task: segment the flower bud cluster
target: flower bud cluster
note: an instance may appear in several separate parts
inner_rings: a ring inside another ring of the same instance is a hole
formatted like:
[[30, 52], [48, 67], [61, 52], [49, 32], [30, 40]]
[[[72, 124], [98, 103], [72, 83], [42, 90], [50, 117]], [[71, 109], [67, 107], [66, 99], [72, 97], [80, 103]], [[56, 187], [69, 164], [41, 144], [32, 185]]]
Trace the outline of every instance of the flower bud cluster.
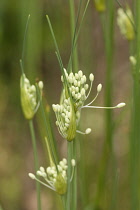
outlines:
[[[37, 97], [37, 93], [36, 86], [35, 85], [31, 85], [29, 80], [26, 78], [25, 74], [22, 74], [20, 82], [21, 96], [21, 103], [24, 114], [26, 119], [32, 119], [38, 108], [39, 103], [38, 102]], [[38, 86], [41, 94], [43, 87], [43, 83], [41, 80], [38, 84]]]
[[71, 111], [70, 104], [70, 98], [66, 99], [65, 99], [62, 105], [61, 103], [60, 105], [58, 104], [55, 105], [54, 103], [52, 106], [54, 111], [56, 115], [57, 121], [56, 120], [56, 125], [59, 127], [61, 135], [65, 138], [67, 138], [67, 132], [70, 125], [71, 118], [71, 114], [70, 109]]
[[[48, 185], [45, 185], [42, 181], [41, 183], [55, 191], [60, 194], [65, 194], [67, 189], [67, 170], [68, 168], [67, 161], [64, 157], [63, 160], [59, 162], [56, 169], [56, 166], [51, 166], [46, 168], [46, 171], [44, 167], [40, 167], [40, 171], [39, 169], [36, 173], [36, 175], [41, 177], [44, 178]], [[29, 174], [30, 178], [35, 179], [38, 181], [39, 181], [34, 174], [30, 173]], [[71, 163], [71, 164], [74, 169], [75, 165], [75, 160], [73, 159], [72, 158]]]
[[[75, 136], [76, 132], [76, 129], [79, 122], [80, 116], [80, 110], [84, 103], [87, 98], [86, 90], [87, 91], [89, 87], [90, 86], [86, 83], [87, 79], [86, 77], [81, 70], [74, 74], [71, 72], [69, 75], [65, 69], [64, 68], [65, 75], [67, 82], [67, 86], [69, 89], [69, 96], [70, 97], [66, 98], [66, 90], [64, 89], [62, 97], [61, 104], [53, 104], [52, 107], [56, 115], [57, 120], [56, 123], [57, 126], [60, 133], [63, 137], [69, 141], [73, 140]], [[91, 85], [94, 79], [94, 75], [90, 73], [89, 78]], [[64, 84], [64, 79], [62, 75], [61, 79]]]
[[[71, 141], [75, 138], [76, 132], [82, 134], [89, 134], [92, 130], [89, 128], [84, 132], [79, 131], [76, 129], [78, 125], [80, 117], [81, 109], [86, 108], [102, 108], [109, 109], [120, 108], [126, 105], [125, 104], [125, 103], [118, 104], [117, 106], [112, 107], [108, 107], [92, 106], [92, 103], [95, 101], [102, 89], [102, 84], [98, 84], [97, 88], [97, 92], [95, 96], [91, 102], [85, 105], [84, 104], [86, 100], [89, 96], [91, 92], [94, 79], [94, 75], [91, 73], [89, 76], [90, 83], [91, 83], [89, 88], [89, 85], [85, 82], [87, 82], [87, 78], [86, 77], [81, 70], [76, 73], [75, 74], [71, 72], [69, 75], [66, 70], [67, 69], [64, 69], [65, 77], [61, 76], [61, 80], [64, 84], [64, 89], [62, 93], [61, 102], [60, 104], [53, 104], [52, 107], [56, 115], [57, 121], [56, 119], [56, 124], [60, 133], [63, 137], [69, 141]], [[88, 89], [88, 94], [87, 92]], [[67, 99], [66, 97], [67, 94]]]
[[[75, 74], [71, 72], [72, 73], [68, 74], [65, 69], [65, 73], [69, 88], [69, 90], [71, 94], [76, 110], [76, 111], [81, 107], [82, 107], [86, 99], [87, 99], [86, 92], [88, 90], [89, 86], [86, 82], [87, 80], [86, 76], [85, 76], [81, 70], [76, 73]], [[93, 82], [94, 78], [94, 76], [95, 75], [91, 74], [89, 76], [90, 81]], [[63, 76], [61, 78], [62, 82], [64, 81]]]
[[121, 32], [124, 37], [128, 40], [133, 40], [135, 36], [134, 28], [133, 24], [134, 20], [133, 15], [129, 7], [127, 7], [125, 11], [121, 8], [118, 9], [118, 13], [117, 22]]

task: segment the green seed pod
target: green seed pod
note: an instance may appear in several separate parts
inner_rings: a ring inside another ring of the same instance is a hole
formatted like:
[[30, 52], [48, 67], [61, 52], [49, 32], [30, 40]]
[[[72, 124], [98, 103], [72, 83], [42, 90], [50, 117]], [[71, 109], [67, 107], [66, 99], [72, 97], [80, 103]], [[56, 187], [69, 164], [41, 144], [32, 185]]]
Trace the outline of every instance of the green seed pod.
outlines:
[[117, 22], [120, 29], [121, 34], [128, 40], [130, 41], [134, 39], [135, 37], [135, 33], [133, 24], [134, 22], [134, 20], [132, 12], [128, 6], [127, 6], [125, 11], [121, 8], [118, 9], [118, 13]]
[[56, 180], [54, 184], [55, 189], [58, 194], [62, 195], [66, 193], [67, 189], [67, 182], [66, 181], [61, 174], [62, 173], [59, 173], [56, 178]]
[[103, 12], [107, 9], [106, 8], [105, 0], [94, 0], [95, 4], [95, 7], [98, 12]]
[[[25, 118], [29, 120], [33, 118], [39, 106], [39, 103], [37, 101], [37, 96], [36, 89], [35, 85], [30, 85], [30, 81], [26, 78], [25, 74], [23, 74], [21, 75], [20, 84], [21, 102], [22, 109], [25, 117]], [[43, 87], [43, 83], [40, 81], [38, 84], [40, 91], [41, 91]]]

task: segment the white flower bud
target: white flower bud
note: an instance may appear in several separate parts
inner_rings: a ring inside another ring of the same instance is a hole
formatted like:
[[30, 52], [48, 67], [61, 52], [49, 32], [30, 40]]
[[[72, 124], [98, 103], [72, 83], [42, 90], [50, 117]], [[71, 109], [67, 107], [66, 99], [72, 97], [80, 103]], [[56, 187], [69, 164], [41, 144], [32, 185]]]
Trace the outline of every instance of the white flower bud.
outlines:
[[87, 85], [86, 83], [84, 87], [85, 89], [86, 91], [89, 87], [88, 83]]
[[62, 167], [59, 165], [57, 165], [59, 172], [62, 172]]
[[69, 74], [70, 75], [68, 76], [73, 78], [73, 76], [74, 76], [72, 72]]
[[44, 86], [42, 81], [39, 81], [38, 85], [41, 90], [43, 89], [43, 85]]
[[79, 79], [79, 76], [76, 72], [75, 75], [75, 79]]
[[74, 80], [74, 85], [77, 86], [78, 85], [77, 80]]
[[125, 106], [127, 104], [123, 103], [119, 103], [116, 107], [117, 108], [121, 108]]
[[71, 164], [73, 167], [77, 164], [76, 163], [75, 159], [73, 159], [71, 160]]
[[46, 170], [49, 175], [51, 174], [51, 168], [49, 166]]
[[89, 79], [92, 83], [94, 80], [94, 75], [91, 73], [89, 76]]
[[65, 164], [63, 163], [65, 162], [61, 161], [60, 160], [59, 165], [63, 168]]
[[85, 95], [85, 89], [83, 87], [81, 90], [81, 94], [82, 96]]
[[53, 174], [53, 177], [56, 178], [57, 176], [57, 174]]
[[81, 85], [80, 81], [78, 81], [77, 86], [80, 87]]
[[87, 134], [91, 133], [91, 128], [87, 128], [85, 132], [85, 134]]
[[79, 93], [77, 92], [79, 92], [79, 88], [77, 86], [75, 89], [75, 92]]
[[65, 122], [69, 124], [70, 122], [70, 121], [66, 116], [65, 121]]
[[136, 64], [136, 58], [133, 56], [131, 56], [129, 57], [131, 64], [135, 66]]
[[73, 78], [69, 76], [68, 80], [70, 84], [71, 83], [72, 85], [73, 81]]
[[97, 87], [97, 92], [100, 92], [102, 89], [102, 84], [99, 84]]
[[43, 168], [41, 165], [40, 170], [41, 172], [45, 172], [44, 166]]
[[42, 176], [42, 172], [41, 171], [37, 171], [36, 173], [38, 176]]
[[35, 179], [36, 178], [34, 174], [30, 173], [28, 174], [31, 179]]
[[64, 164], [67, 164], [67, 159], [63, 158], [63, 160], [62, 160]]
[[69, 126], [69, 124], [67, 123], [65, 123], [65, 127], [68, 128]]
[[83, 76], [83, 72], [80, 70], [79, 70], [78, 74], [81, 78]]
[[85, 80], [82, 76], [80, 83], [83, 84], [85, 83]]
[[52, 107], [55, 113], [57, 110], [56, 105], [54, 104], [52, 104]]
[[80, 99], [81, 98], [81, 94], [79, 93], [78, 92], [77, 99]]
[[30, 88], [31, 91], [34, 92], [36, 91], [35, 85], [32, 85]]
[[61, 76], [61, 81], [64, 82], [63, 76]]

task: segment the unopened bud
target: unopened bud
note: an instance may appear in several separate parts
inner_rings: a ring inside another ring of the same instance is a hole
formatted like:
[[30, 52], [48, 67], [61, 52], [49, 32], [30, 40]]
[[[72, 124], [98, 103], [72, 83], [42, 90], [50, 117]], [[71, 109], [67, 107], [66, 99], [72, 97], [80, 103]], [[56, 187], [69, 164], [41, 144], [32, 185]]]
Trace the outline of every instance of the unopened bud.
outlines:
[[38, 85], [41, 90], [43, 89], [43, 82], [41, 81], [39, 81]]
[[73, 159], [71, 160], [71, 164], [73, 167], [77, 164], [76, 163], [75, 159]]
[[102, 84], [99, 84], [97, 87], [97, 92], [100, 92], [102, 89]]
[[115, 107], [120, 108], [121, 108], [125, 106], [127, 104], [123, 103], [120, 103]]
[[67, 185], [66, 181], [62, 175], [61, 174], [61, 173], [57, 175], [54, 185], [55, 188], [57, 193], [61, 195], [65, 194], [67, 190]]
[[28, 174], [31, 179], [35, 179], [36, 178], [34, 174], [30, 173]]
[[135, 37], [134, 27], [133, 24], [134, 20], [133, 15], [129, 7], [127, 5], [127, 7], [125, 11], [121, 8], [118, 9], [118, 15], [117, 22], [120, 29], [121, 34], [128, 40], [133, 40]]
[[106, 0], [94, 0], [96, 9], [98, 12], [104, 12], [106, 8], [105, 1]]
[[92, 73], [89, 75], [89, 79], [92, 83], [94, 79], [94, 75]]
[[132, 65], [135, 66], [136, 64], [136, 58], [134, 56], [130, 56], [129, 58]]
[[87, 128], [85, 132], [85, 134], [87, 134], [91, 133], [91, 128]]

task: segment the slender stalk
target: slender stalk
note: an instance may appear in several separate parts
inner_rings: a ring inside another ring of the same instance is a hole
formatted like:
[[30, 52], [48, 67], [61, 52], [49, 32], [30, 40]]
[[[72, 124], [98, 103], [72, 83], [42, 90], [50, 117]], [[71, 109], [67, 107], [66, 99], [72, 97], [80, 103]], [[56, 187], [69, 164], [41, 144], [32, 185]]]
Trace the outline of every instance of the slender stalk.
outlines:
[[[72, 208], [73, 210], [77, 210], [77, 165], [75, 168], [73, 177], [72, 182]], [[77, 143], [76, 139], [74, 140], [73, 141], [73, 156], [72, 159], [73, 157], [76, 161], [77, 164]]]
[[[75, 11], [74, 0], [69, 0], [70, 11], [71, 29], [72, 46], [70, 58], [71, 63], [71, 67], [73, 67], [75, 73], [76, 72], [78, 71], [78, 52], [76, 44], [76, 40], [77, 32], [76, 34], [77, 28], [78, 20], [81, 8], [81, 6], [82, 0], [79, 1], [79, 6], [76, 21], [75, 20]], [[75, 169], [71, 185], [72, 185], [72, 188], [69, 190], [72, 190], [72, 195], [71, 200], [72, 198], [71, 205], [72, 203], [71, 209], [76, 210], [77, 208], [77, 167], [75, 167]], [[68, 152], [73, 153], [70, 155], [72, 155], [71, 159], [74, 158], [77, 164], [76, 149], [77, 151], [76, 146], [77, 148], [76, 142], [77, 141], [73, 140], [72, 145], [71, 147], [73, 146], [73, 150], [71, 152], [71, 148], [70, 148]], [[69, 160], [69, 164], [71, 165], [71, 160]], [[73, 66], [72, 63], [72, 56], [73, 58]], [[68, 142], [68, 148], [70, 147]], [[69, 153], [68, 156], [70, 156]], [[69, 195], [68, 195], [69, 197], [71, 196]], [[68, 66], [69, 68], [69, 65]]]
[[[106, 86], [105, 93], [105, 106], [110, 107], [112, 106], [112, 91], [113, 87], [112, 80], [112, 76], [113, 56], [113, 46], [114, 26], [114, 2], [111, 0], [109, 0], [107, 6], [108, 11], [107, 14], [109, 16], [102, 15], [101, 18], [102, 28], [103, 32], [103, 36], [105, 43], [106, 63], [106, 75], [105, 82]], [[111, 110], [106, 110], [105, 114], [106, 126], [106, 133], [105, 142], [101, 159], [101, 161], [99, 169], [99, 174], [97, 184], [97, 190], [95, 198], [95, 203], [94, 201], [95, 208], [98, 207], [104, 193], [105, 187], [106, 173], [109, 160], [111, 155], [113, 155], [112, 153], [112, 149], [113, 129], [113, 111]]]
[[[113, 57], [113, 53], [114, 45], [113, 47], [114, 27], [114, 2], [111, 0], [108, 3], [108, 24], [106, 30], [106, 66], [106, 82], [105, 99], [105, 105], [108, 106], [112, 106], [112, 91], [113, 87], [112, 80], [112, 75]], [[106, 112], [106, 132], [107, 130], [106, 137], [106, 141], [108, 141], [111, 146], [112, 143], [113, 131], [112, 127], [113, 121], [113, 115], [112, 111], [108, 110]]]
[[67, 148], [68, 146], [67, 150], [68, 154], [67, 153], [68, 166], [68, 170], [67, 175], [68, 179], [67, 184], [67, 193], [66, 206], [66, 210], [70, 210], [74, 209], [72, 207], [73, 203], [72, 198], [72, 183], [70, 182], [71, 176], [72, 171], [71, 160], [73, 156], [73, 142], [67, 142]]
[[62, 195], [61, 198], [62, 203], [63, 207], [63, 210], [66, 210], [66, 200], [65, 195]]
[[[33, 151], [34, 157], [35, 171], [37, 171], [39, 167], [38, 160], [37, 150], [36, 141], [34, 129], [33, 122], [34, 121], [30, 120], [29, 123], [30, 130], [32, 139]], [[41, 210], [41, 203], [40, 188], [40, 184], [37, 180], [36, 183], [37, 197], [37, 202], [38, 210]]]
[[140, 67], [140, 1], [136, 0], [138, 1], [135, 1], [136, 24], [137, 31], [135, 43], [136, 57], [137, 63], [136, 65], [133, 83], [133, 95], [132, 114], [132, 129], [130, 141], [130, 146], [131, 152], [130, 150], [131, 160], [131, 196], [132, 198], [131, 209], [136, 209], [136, 210], [140, 209], [140, 192], [138, 182], [139, 184], [140, 172], [140, 128], [140, 111], [139, 113], [140, 102], [139, 97], [140, 99], [140, 83], [139, 81], [140, 75], [139, 71]]
[[46, 118], [46, 114], [44, 108], [42, 100], [40, 104], [41, 110], [41, 112], [45, 127], [46, 131], [46, 135], [48, 140], [48, 143], [50, 148], [51, 154], [53, 158], [53, 160], [56, 166], [56, 170], [57, 169], [58, 159], [56, 148], [54, 144], [53, 139], [50, 128], [50, 125], [47, 123], [49, 123]]
[[[71, 28], [71, 32], [72, 42], [74, 42], [73, 38], [73, 36], [75, 40], [75, 30], [76, 32], [75, 27], [75, 11], [74, 0], [69, 0], [70, 10], [70, 16]], [[73, 53], [73, 62], [74, 70], [75, 68], [77, 72], [78, 68], [78, 54], [77, 47], [75, 47], [75, 49]]]

